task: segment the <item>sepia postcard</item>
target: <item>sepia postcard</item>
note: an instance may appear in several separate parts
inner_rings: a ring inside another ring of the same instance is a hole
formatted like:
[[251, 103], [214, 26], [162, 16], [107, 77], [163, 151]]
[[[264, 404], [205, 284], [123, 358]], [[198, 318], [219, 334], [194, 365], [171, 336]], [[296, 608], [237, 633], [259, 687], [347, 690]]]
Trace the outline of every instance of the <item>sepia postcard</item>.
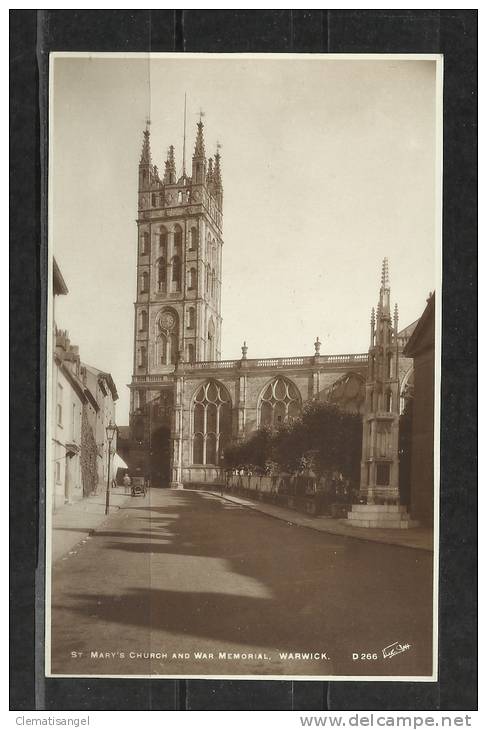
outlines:
[[50, 58], [49, 129], [49, 270], [46, 477], [46, 676], [90, 677], [437, 680], [437, 607], [441, 278], [442, 56], [432, 55], [55, 53]]

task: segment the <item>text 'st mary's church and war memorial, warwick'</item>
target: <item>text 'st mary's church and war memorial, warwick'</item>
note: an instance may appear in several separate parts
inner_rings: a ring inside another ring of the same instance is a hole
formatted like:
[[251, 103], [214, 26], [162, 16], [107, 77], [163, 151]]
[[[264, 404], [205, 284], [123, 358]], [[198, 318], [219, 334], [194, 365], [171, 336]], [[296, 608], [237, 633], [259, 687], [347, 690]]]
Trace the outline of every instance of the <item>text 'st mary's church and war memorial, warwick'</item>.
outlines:
[[[134, 354], [130, 406], [130, 426], [121, 433], [117, 447], [132, 472], [150, 476], [153, 486], [179, 487], [223, 482], [226, 444], [244, 438], [261, 426], [276, 426], [300, 414], [304, 403], [313, 399], [334, 402], [344, 409], [363, 414], [363, 447], [360, 490], [364, 500], [373, 503], [376, 496], [391, 504], [399, 497], [399, 417], [407, 395], [411, 395], [414, 373], [413, 360], [403, 354], [417, 322], [399, 331], [397, 306], [391, 313], [388, 264], [383, 261], [378, 308], [371, 317], [369, 353], [322, 356], [317, 338], [313, 355], [258, 359], [247, 358], [247, 345], [243, 343], [240, 360], [221, 360], [221, 283], [223, 239], [223, 188], [220, 152], [207, 159], [204, 138], [204, 125], [198, 122], [190, 175], [186, 171], [183, 151], [183, 173], [177, 177], [174, 147], [170, 145], [162, 176], [151, 158], [149, 126], [145, 129], [138, 175], [137, 293], [134, 308]], [[432, 523], [432, 501], [417, 517]], [[363, 515], [353, 515], [359, 525]]]

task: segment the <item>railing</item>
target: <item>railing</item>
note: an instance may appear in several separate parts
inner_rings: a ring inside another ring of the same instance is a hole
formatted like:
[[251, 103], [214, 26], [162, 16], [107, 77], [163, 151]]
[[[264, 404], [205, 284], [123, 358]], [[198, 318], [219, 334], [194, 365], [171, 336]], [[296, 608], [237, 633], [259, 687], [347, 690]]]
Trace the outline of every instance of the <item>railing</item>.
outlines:
[[[230, 369], [239, 368], [244, 362], [247, 368], [270, 368], [275, 369], [293, 367], [308, 366], [328, 364], [334, 365], [361, 364], [366, 364], [368, 359], [367, 353], [359, 354], [307, 356], [237, 360], [203, 361], [191, 363], [180, 363], [185, 371], [220, 369]], [[161, 374], [139, 375], [135, 375], [131, 378], [133, 383], [149, 382], [160, 382], [164, 375], [172, 374], [173, 370]]]
[[281, 368], [297, 366], [305, 366], [317, 364], [324, 364], [328, 363], [335, 364], [359, 363], [363, 364], [367, 363], [368, 357], [367, 353], [359, 354], [330, 355], [310, 356], [302, 356], [290, 357], [237, 360], [205, 361], [184, 364], [185, 369], [207, 369], [234, 368], [239, 367], [243, 362], [247, 367], [254, 368]]
[[240, 361], [238, 360], [223, 360], [219, 361], [202, 361], [191, 363], [184, 363], [184, 367], [187, 369], [195, 369], [228, 368], [233, 368], [237, 367]]

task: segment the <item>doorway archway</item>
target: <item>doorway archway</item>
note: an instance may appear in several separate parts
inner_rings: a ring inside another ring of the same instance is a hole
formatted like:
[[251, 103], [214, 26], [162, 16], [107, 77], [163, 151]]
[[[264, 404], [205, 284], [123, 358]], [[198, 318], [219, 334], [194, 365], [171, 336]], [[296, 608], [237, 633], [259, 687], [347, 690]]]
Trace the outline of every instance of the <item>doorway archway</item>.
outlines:
[[169, 488], [170, 476], [171, 447], [170, 430], [167, 426], [160, 426], [153, 431], [151, 435], [150, 452], [150, 482], [152, 487], [161, 488]]

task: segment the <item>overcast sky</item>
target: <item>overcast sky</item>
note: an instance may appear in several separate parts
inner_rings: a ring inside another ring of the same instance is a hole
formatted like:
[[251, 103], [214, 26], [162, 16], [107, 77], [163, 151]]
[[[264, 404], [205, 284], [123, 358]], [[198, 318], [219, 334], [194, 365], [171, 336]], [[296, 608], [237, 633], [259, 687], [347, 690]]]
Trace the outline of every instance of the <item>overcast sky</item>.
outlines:
[[79, 345], [81, 360], [112, 373], [120, 396], [117, 419], [119, 426], [128, 423], [128, 388], [132, 369], [137, 229], [137, 171], [146, 117], [151, 117], [152, 158], [162, 171], [168, 145], [175, 144], [178, 172], [181, 168], [184, 92], [188, 95], [187, 161], [189, 169], [199, 110], [204, 109], [206, 155], [214, 154], [217, 140], [222, 144], [224, 223], [222, 306], [222, 358], [238, 358], [244, 338], [249, 346], [248, 358], [311, 354], [317, 334], [322, 342], [322, 354], [367, 351], [371, 308], [377, 302], [382, 257], [389, 256], [392, 302], [398, 302], [401, 328], [421, 316], [428, 293], [435, 288], [435, 65], [434, 61], [276, 59], [220, 58], [106, 58], [95, 57], [55, 59], [52, 114], [52, 247], [70, 292], [56, 301], [57, 326], [69, 331], [72, 343]]

